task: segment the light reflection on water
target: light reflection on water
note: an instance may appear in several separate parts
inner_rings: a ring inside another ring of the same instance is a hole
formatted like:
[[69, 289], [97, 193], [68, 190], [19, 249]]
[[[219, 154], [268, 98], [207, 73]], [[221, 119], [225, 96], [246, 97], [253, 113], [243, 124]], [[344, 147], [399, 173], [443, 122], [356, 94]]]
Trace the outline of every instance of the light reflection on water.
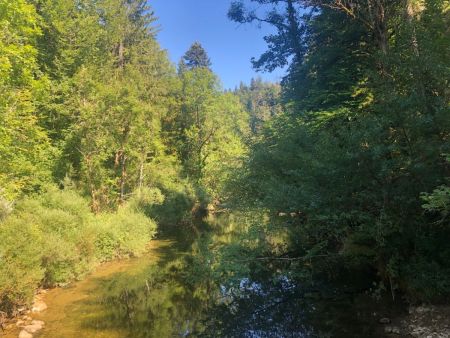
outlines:
[[322, 303], [306, 298], [304, 290], [286, 274], [275, 277], [258, 279], [247, 277], [228, 284], [216, 284], [209, 273], [210, 259], [201, 255], [201, 239], [204, 233], [196, 231], [196, 235], [188, 234], [185, 229], [179, 229], [175, 235], [162, 236], [170, 239], [152, 241], [149, 253], [139, 258], [105, 264], [83, 281], [75, 283], [68, 288], [51, 290], [46, 297], [48, 310], [35, 317], [46, 322], [46, 328], [36, 337], [55, 338], [119, 338], [210, 337], [246, 337], [250, 338], [281, 337], [370, 337], [373, 332], [368, 325], [357, 325], [353, 311], [355, 303], [350, 299]]

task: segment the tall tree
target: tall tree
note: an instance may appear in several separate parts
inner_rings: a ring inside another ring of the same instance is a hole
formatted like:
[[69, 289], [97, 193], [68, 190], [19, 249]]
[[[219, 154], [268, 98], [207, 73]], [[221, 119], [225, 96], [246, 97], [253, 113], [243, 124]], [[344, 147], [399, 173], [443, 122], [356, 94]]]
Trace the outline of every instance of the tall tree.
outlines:
[[171, 122], [175, 147], [184, 166], [186, 174], [195, 182], [213, 196], [218, 197], [228, 176], [228, 169], [238, 167], [245, 151], [243, 140], [247, 133], [247, 115], [237, 97], [232, 94], [224, 94], [221, 88], [217, 76], [207, 67], [210, 63], [206, 53], [200, 45], [195, 43], [185, 56], [186, 63], [183, 62], [179, 68], [185, 70], [179, 71], [180, 88], [178, 93], [179, 101], [178, 111]]
[[[296, 36], [306, 51], [300, 59], [294, 56], [294, 43], [283, 38], [283, 29], [278, 29], [279, 42], [270, 44], [268, 53], [288, 50], [294, 59], [283, 83], [283, 91], [288, 113], [277, 118], [262, 132], [263, 137], [254, 147], [241, 180], [236, 185], [240, 204], [259, 210], [270, 210], [275, 216], [281, 209], [303, 217], [283, 222], [292, 226], [291, 245], [283, 254], [313, 257], [319, 255], [309, 271], [311, 277], [319, 271], [326, 272], [328, 264], [354, 270], [369, 267], [377, 272], [378, 283], [390, 290], [393, 297], [398, 290], [421, 300], [448, 297], [450, 252], [443, 242], [450, 237], [449, 226], [434, 226], [442, 223], [442, 212], [446, 210], [446, 183], [449, 167], [442, 154], [449, 154], [448, 83], [448, 41], [448, 4], [442, 0], [412, 1], [296, 1], [300, 25], [305, 33]], [[239, 2], [232, 5], [231, 17], [240, 22], [260, 21], [272, 23], [277, 29], [280, 21], [274, 21], [270, 11], [262, 18]], [[276, 232], [275, 218], [259, 231]], [[287, 5], [285, 1], [254, 1], [262, 5]], [[273, 253], [280, 254], [268, 239], [262, 248]], [[285, 10], [280, 22], [289, 22], [289, 12]], [[312, 10], [311, 15], [299, 16], [309, 5]], [[436, 207], [436, 201], [443, 201], [444, 207]], [[277, 64], [264, 63], [269, 70]], [[425, 214], [421, 195], [425, 200]]]
[[194, 42], [189, 49], [184, 55], [182, 59], [182, 63], [189, 69], [200, 68], [205, 68], [210, 69], [211, 65], [211, 62], [205, 50], [199, 42]]
[[39, 72], [37, 58], [38, 54], [36, 41], [41, 33], [39, 22], [40, 18], [34, 7], [24, 0], [12, 1], [0, 0], [0, 24], [2, 28], [0, 36], [0, 159], [3, 164], [0, 169], [0, 194], [10, 199], [16, 198], [24, 192], [31, 192], [39, 188], [40, 184], [50, 179], [50, 164], [52, 153], [47, 134], [39, 125], [39, 120], [36, 107], [39, 99], [46, 98], [48, 79]]
[[[287, 66], [290, 62], [292, 57], [294, 58], [293, 62], [300, 62], [306, 51], [304, 39], [307, 35], [307, 23], [312, 14], [304, 12], [305, 5], [298, 1], [292, 0], [250, 0], [259, 5], [254, 8], [247, 8], [245, 1], [241, 0], [237, 1], [233, 1], [228, 12], [228, 17], [232, 20], [239, 23], [249, 23], [256, 22], [260, 24], [269, 24], [276, 28], [276, 34], [266, 35], [264, 39], [268, 45], [268, 50], [257, 59], [252, 59], [253, 66], [258, 70], [272, 71], [279, 67]], [[263, 7], [270, 7], [266, 12], [261, 12]]]

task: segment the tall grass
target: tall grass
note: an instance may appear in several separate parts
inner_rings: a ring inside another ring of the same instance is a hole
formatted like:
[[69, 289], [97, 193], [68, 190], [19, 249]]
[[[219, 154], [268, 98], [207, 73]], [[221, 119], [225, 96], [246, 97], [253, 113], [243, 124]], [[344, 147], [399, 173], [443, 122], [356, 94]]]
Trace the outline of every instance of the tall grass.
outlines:
[[87, 200], [74, 191], [50, 188], [44, 194], [24, 199], [17, 204], [12, 212], [5, 207], [0, 218], [0, 310], [12, 314], [17, 307], [28, 304], [37, 288], [42, 286], [49, 287], [63, 284], [79, 278], [89, 271], [98, 263], [116, 258], [134, 256], [144, 253], [147, 244], [156, 232], [156, 223], [142, 212], [139, 205], [148, 201], [136, 200], [113, 213], [94, 215], [90, 212]]

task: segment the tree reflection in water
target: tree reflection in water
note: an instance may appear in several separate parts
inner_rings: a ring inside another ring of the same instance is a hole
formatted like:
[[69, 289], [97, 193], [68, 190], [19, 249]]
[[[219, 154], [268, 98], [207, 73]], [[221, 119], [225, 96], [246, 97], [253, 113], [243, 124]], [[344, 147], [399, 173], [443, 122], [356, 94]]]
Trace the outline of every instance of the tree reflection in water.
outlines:
[[276, 275], [267, 271], [261, 271], [249, 277], [237, 279], [226, 284], [220, 282], [212, 265], [213, 260], [211, 247], [222, 235], [210, 230], [180, 233], [177, 237], [170, 233], [162, 236], [171, 238], [172, 245], [157, 248], [160, 259], [156, 264], [149, 264], [148, 260], [144, 260], [133, 268], [97, 281], [91, 297], [80, 307], [81, 311], [93, 310], [90, 316], [84, 317], [82, 325], [87, 331], [108, 332], [120, 332], [120, 337], [250, 337], [355, 337], [363, 335], [367, 337], [376, 336], [369, 317], [371, 309], [365, 305], [370, 303], [353, 296], [336, 294], [329, 285], [316, 285], [314, 290], [301, 287], [298, 281], [281, 274]]

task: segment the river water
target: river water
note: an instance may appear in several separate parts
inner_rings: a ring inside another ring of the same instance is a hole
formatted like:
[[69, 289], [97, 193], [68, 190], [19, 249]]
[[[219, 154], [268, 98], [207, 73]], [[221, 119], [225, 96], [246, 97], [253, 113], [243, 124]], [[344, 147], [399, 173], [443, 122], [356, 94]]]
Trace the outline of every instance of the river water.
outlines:
[[386, 314], [371, 306], [372, 302], [352, 297], [329, 297], [324, 301], [314, 292], [305, 293], [286, 275], [268, 279], [254, 274], [241, 280], [232, 288], [217, 284], [207, 267], [209, 260], [199, 254], [204, 233], [200, 230], [192, 231], [181, 227], [177, 230], [162, 235], [151, 243], [148, 253], [142, 257], [104, 264], [84, 280], [66, 287], [48, 291], [44, 297], [49, 309], [33, 317], [44, 321], [47, 325], [34, 337], [57, 338], [110, 338], [219, 337], [382, 337], [375, 319]]

